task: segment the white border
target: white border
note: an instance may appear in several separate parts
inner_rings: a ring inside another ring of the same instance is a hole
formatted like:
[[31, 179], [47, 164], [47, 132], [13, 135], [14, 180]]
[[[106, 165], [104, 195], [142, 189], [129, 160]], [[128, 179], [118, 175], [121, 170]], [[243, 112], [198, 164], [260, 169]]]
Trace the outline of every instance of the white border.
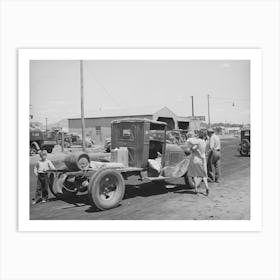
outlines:
[[[18, 52], [18, 97], [19, 103], [18, 120], [19, 150], [18, 167], [19, 172], [18, 181], [18, 230], [21, 231], [261, 231], [262, 227], [262, 156], [259, 151], [262, 146], [262, 140], [260, 136], [262, 133], [262, 80], [261, 49], [20, 49]], [[178, 221], [148, 221], [144, 220], [138, 221], [131, 221], [117, 220], [112, 221], [98, 220], [29, 220], [29, 163], [29, 148], [28, 144], [29, 134], [29, 64], [30, 60], [80, 60], [78, 59], [89, 60], [184, 60], [251, 60], [251, 127], [252, 131], [251, 156], [251, 174], [257, 174], [257, 176], [251, 176], [251, 220], [221, 221], [190, 220]]]

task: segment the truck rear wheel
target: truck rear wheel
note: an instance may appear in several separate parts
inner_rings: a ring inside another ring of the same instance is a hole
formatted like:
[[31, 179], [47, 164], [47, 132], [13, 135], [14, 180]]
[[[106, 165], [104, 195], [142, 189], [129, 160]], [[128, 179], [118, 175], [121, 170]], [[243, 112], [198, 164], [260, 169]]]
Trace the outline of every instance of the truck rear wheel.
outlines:
[[117, 207], [122, 200], [125, 192], [125, 185], [124, 180], [121, 174], [117, 171], [113, 169], [99, 169], [93, 176], [90, 181], [88, 191], [89, 197], [91, 204], [101, 210], [105, 210]]

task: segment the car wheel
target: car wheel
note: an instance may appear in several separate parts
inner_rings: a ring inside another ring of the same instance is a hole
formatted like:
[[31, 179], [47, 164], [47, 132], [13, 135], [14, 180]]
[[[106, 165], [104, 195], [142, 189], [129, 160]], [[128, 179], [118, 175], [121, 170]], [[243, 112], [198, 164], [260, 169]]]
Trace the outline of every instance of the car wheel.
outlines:
[[113, 169], [99, 169], [93, 176], [90, 181], [88, 191], [89, 197], [91, 204], [101, 210], [105, 210], [117, 207], [122, 200], [125, 192], [125, 185], [124, 180], [121, 174], [117, 171]]

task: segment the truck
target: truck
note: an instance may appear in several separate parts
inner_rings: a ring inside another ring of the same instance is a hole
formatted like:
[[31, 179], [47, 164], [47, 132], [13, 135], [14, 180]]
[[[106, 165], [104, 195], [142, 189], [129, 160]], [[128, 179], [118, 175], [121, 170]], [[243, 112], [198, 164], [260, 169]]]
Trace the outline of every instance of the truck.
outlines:
[[250, 155], [250, 129], [242, 129], [240, 134], [241, 142], [239, 145], [238, 150], [241, 156], [246, 156]]
[[30, 155], [36, 154], [37, 153], [41, 150], [47, 150], [48, 153], [51, 153], [54, 147], [57, 143], [56, 144], [56, 139], [52, 138], [48, 138], [43, 131], [37, 128], [35, 129], [30, 129]]
[[[138, 180], [142, 181], [161, 182], [168, 179], [183, 177], [187, 186], [188, 184], [187, 171], [190, 153], [186, 147], [167, 143], [166, 138], [167, 127], [166, 123], [144, 119], [128, 118], [112, 121], [111, 126], [111, 154], [120, 149], [127, 150], [127, 163], [117, 162], [113, 155], [109, 162], [101, 161], [90, 161], [90, 156], [85, 153], [75, 155], [73, 153], [65, 159], [66, 168], [48, 171], [49, 175], [49, 187], [51, 192], [59, 199], [63, 199], [69, 196], [74, 196], [80, 193], [87, 193], [90, 204], [94, 207], [100, 210], [107, 210], [118, 206], [121, 202], [125, 193], [125, 181], [131, 176], [138, 176]], [[160, 168], [154, 168], [155, 164]]]

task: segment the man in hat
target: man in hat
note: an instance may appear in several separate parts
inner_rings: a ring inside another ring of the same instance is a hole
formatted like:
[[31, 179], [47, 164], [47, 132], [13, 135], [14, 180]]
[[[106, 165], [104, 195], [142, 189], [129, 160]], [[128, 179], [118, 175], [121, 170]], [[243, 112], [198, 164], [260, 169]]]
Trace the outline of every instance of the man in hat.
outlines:
[[219, 137], [215, 134], [213, 128], [208, 128], [207, 133], [209, 137], [209, 150], [207, 164], [207, 171], [209, 179], [213, 181], [214, 182], [219, 183], [220, 178], [221, 174], [220, 167], [221, 149], [221, 145]]

